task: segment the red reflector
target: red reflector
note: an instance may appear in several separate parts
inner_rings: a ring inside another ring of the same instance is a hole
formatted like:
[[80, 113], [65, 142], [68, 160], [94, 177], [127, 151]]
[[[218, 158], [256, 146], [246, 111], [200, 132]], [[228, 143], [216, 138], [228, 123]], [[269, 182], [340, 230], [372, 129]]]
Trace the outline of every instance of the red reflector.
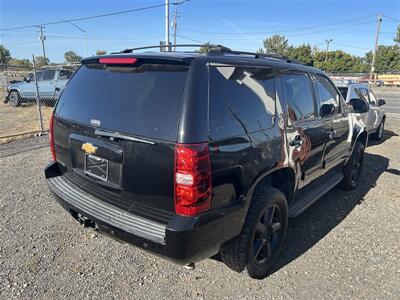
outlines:
[[208, 143], [204, 143], [200, 144], [177, 144], [175, 150], [175, 210], [177, 214], [190, 216], [194, 216], [210, 209], [211, 205], [211, 191], [212, 187], [211, 182], [211, 169]]
[[99, 63], [106, 64], [134, 64], [138, 61], [137, 60], [136, 58], [128, 57], [113, 57], [109, 58], [101, 58], [99, 59]]
[[56, 161], [56, 157], [54, 145], [54, 113], [53, 111], [50, 118], [49, 131], [49, 136], [50, 148], [52, 156], [53, 161]]

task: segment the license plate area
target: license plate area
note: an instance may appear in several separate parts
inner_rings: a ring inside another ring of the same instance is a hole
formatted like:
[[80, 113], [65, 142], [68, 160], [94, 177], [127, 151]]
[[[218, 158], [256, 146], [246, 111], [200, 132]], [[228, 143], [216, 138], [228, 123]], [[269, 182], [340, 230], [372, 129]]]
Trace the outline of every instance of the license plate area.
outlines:
[[109, 180], [108, 179], [109, 169], [109, 161], [105, 159], [89, 154], [85, 154], [84, 167], [84, 172], [88, 175], [95, 178], [105, 181]]

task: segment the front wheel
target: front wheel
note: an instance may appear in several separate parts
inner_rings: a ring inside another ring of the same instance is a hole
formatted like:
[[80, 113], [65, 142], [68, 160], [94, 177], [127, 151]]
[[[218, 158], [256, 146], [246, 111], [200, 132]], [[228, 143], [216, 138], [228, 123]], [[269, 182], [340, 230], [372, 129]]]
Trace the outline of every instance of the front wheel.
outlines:
[[249, 276], [253, 278], [260, 279], [267, 276], [278, 257], [282, 249], [287, 229], [288, 219], [288, 209], [285, 195], [280, 191], [276, 189], [268, 187], [256, 193], [250, 205], [248, 213], [241, 234], [232, 240], [223, 245], [220, 252], [222, 261], [230, 268], [238, 272], [246, 271]]
[[20, 96], [18, 92], [16, 91], [11, 91], [8, 97], [8, 102], [11, 106], [16, 107], [20, 106], [21, 105]]
[[364, 158], [364, 146], [361, 142], [357, 141], [354, 147], [351, 155], [347, 163], [344, 168], [343, 173], [344, 177], [342, 181], [342, 187], [347, 190], [351, 190], [355, 188], [359, 181], [363, 166]]

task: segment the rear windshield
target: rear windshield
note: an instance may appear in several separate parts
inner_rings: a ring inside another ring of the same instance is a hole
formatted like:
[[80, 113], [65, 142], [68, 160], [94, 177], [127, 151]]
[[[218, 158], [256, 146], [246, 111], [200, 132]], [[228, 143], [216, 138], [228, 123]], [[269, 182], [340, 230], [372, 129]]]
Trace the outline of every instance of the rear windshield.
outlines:
[[56, 114], [61, 117], [86, 124], [96, 123], [100, 128], [147, 137], [171, 141], [176, 141], [181, 104], [188, 71], [187, 66], [145, 64], [137, 68], [127, 67], [117, 67], [107, 68], [103, 65], [96, 64], [92, 65], [83, 65], [72, 78], [65, 89], [56, 107]]

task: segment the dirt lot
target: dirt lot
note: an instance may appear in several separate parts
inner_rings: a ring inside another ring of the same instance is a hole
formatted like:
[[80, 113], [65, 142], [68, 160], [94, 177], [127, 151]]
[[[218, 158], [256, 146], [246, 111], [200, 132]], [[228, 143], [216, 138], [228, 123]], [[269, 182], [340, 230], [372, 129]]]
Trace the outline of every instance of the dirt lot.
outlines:
[[[23, 135], [26, 133], [31, 133], [36, 131], [40, 131], [40, 128], [38, 114], [38, 109], [36, 104], [22, 105], [19, 107], [13, 107], [8, 104], [3, 103], [4, 95], [4, 91], [0, 91], [0, 144], [6, 142], [7, 142], [15, 137], [10, 138], [10, 136], [18, 135]], [[42, 111], [43, 123], [44, 129], [48, 129], [49, 121], [51, 113], [53, 108], [48, 106], [42, 105]]]
[[122, 244], [82, 228], [52, 199], [43, 176], [43, 169], [50, 156], [45, 137], [28, 139], [0, 145], [0, 237], [0, 298], [48, 299], [59, 298], [128, 298], [132, 299], [189, 298], [285, 298], [308, 299], [333, 298], [383, 299], [399, 299], [400, 291], [400, 150], [400, 137], [387, 132], [383, 144], [369, 146], [366, 155], [362, 182], [356, 190], [348, 193], [335, 188], [299, 217], [290, 220], [288, 236], [284, 252], [273, 274], [262, 281], [253, 280], [229, 270], [220, 262], [209, 259], [199, 263], [194, 271], [189, 271], [127, 245]]

